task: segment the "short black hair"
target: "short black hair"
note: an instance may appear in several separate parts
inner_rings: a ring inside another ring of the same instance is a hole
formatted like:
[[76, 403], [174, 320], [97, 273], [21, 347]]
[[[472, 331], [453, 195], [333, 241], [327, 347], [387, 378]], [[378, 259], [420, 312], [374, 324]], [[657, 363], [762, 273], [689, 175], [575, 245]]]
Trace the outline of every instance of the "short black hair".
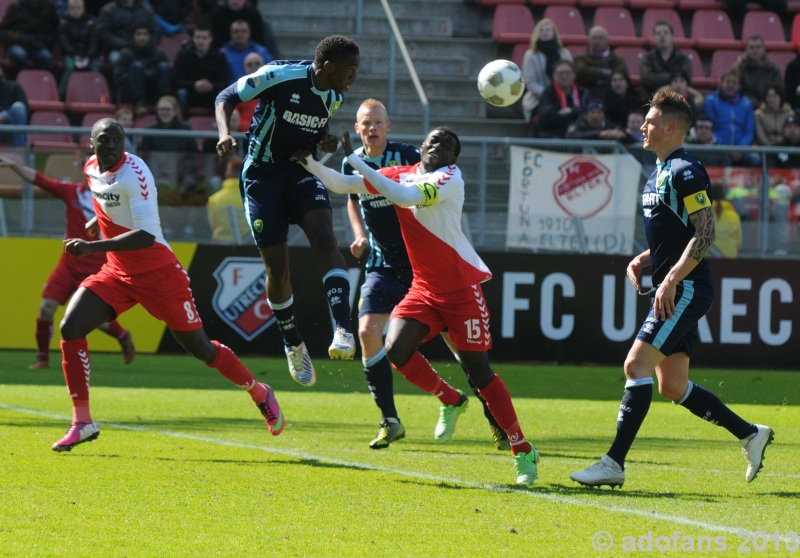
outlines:
[[92, 127], [91, 132], [91, 137], [94, 138], [99, 134], [113, 128], [117, 128], [120, 134], [124, 134], [124, 130], [122, 126], [116, 119], [108, 117], [99, 119]]
[[360, 55], [358, 44], [352, 39], [342, 35], [330, 35], [324, 39], [317, 45], [315, 53], [315, 64], [319, 66], [323, 65], [325, 61], [336, 62]]
[[670, 89], [661, 89], [655, 93], [649, 103], [651, 107], [661, 110], [664, 116], [675, 118], [679, 123], [684, 134], [688, 131], [692, 121], [692, 111], [691, 107], [682, 95]]

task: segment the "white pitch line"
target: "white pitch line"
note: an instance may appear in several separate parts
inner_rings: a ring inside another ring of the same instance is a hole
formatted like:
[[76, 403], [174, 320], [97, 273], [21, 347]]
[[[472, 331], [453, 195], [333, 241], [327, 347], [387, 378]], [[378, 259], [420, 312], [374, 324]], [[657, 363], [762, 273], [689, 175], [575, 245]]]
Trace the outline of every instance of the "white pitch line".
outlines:
[[[170, 437], [258, 451], [302, 459], [307, 459], [355, 469], [377, 471], [397, 474], [402, 476], [437, 482], [445, 482], [493, 492], [520, 494], [550, 502], [585, 507], [595, 508], [618, 513], [660, 520], [698, 528], [705, 530], [735, 534], [749, 531], [748, 529], [706, 522], [684, 517], [591, 502], [579, 499], [536, 492], [534, 488], [516, 488], [480, 483], [452, 477], [445, 477], [400, 469], [336, 459], [304, 452], [236, 442], [223, 439], [188, 434], [174, 431], [153, 429], [134, 425], [102, 421], [97, 424], [123, 430], [151, 433]], [[58, 420], [69, 421], [72, 417], [4, 404], [0, 404], [0, 409]]]

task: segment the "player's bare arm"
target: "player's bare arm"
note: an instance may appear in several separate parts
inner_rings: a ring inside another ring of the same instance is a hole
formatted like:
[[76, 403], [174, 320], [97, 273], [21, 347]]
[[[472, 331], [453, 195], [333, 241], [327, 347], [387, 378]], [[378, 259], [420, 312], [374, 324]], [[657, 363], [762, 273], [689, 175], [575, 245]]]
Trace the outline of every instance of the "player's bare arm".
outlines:
[[692, 239], [687, 246], [687, 255], [698, 262], [703, 259], [715, 240], [715, 223], [713, 211], [711, 207], [706, 207], [688, 216], [695, 229], [695, 233]]
[[362, 257], [369, 246], [366, 229], [361, 212], [358, 201], [352, 198], [348, 198], [347, 209], [349, 219], [354, 236], [354, 240], [351, 244], [350, 249], [352, 255], [358, 259]]
[[98, 221], [97, 216], [93, 216], [84, 226], [87, 236], [91, 238], [100, 238], [100, 229]]
[[238, 145], [236, 139], [231, 136], [230, 131], [230, 122], [234, 107], [231, 103], [223, 102], [216, 106], [215, 111], [215, 115], [219, 136], [219, 140], [216, 147], [218, 155], [223, 158], [228, 157], [236, 151]]
[[641, 290], [641, 278], [642, 270], [651, 266], [650, 251], [649, 249], [637, 255], [628, 265], [627, 270], [627, 276], [633, 285], [637, 290]]
[[155, 241], [155, 237], [151, 234], [143, 230], [139, 229], [123, 233], [111, 239], [107, 239], [94, 241], [88, 241], [73, 238], [64, 240], [64, 248], [65, 252], [77, 257], [98, 252], [125, 251], [132, 251], [147, 248], [153, 245]]

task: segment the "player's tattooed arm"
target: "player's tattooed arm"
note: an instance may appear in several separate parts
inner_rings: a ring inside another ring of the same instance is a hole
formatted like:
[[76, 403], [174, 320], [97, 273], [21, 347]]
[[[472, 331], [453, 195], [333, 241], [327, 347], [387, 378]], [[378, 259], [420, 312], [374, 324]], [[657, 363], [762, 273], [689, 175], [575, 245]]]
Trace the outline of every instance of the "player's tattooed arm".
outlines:
[[695, 229], [695, 233], [692, 239], [687, 246], [687, 252], [688, 256], [697, 261], [701, 261], [713, 244], [715, 240], [715, 221], [712, 207], [706, 207], [688, 216]]

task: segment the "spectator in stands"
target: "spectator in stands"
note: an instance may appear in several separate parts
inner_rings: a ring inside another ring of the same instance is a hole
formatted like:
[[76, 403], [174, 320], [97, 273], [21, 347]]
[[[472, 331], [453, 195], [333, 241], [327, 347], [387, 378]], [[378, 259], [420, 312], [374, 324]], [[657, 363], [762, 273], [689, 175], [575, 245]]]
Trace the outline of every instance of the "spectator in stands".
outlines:
[[570, 139], [597, 140], [610, 140], [628, 143], [634, 141], [622, 128], [606, 120], [603, 102], [598, 99], [590, 99], [584, 108], [584, 110], [580, 117], [568, 127], [565, 138]]
[[[239, 103], [236, 108], [241, 116], [240, 122], [238, 128], [231, 125], [231, 130], [237, 130], [244, 132], [248, 132], [256, 107], [261, 99], [257, 98]], [[264, 61], [260, 54], [254, 52], [246, 56], [244, 62], [244, 68], [245, 74], [252, 74], [264, 65]]]
[[149, 29], [145, 25], [134, 28], [131, 44], [121, 51], [114, 66], [114, 81], [123, 103], [135, 104], [135, 114], [139, 116], [147, 112], [147, 104], [152, 105], [160, 97], [171, 92], [169, 60], [163, 50], [155, 44]]
[[766, 52], [764, 40], [761, 36], [754, 35], [748, 38], [743, 56], [738, 60], [734, 66], [739, 72], [741, 90], [749, 99], [753, 107], [759, 107], [764, 99], [763, 96], [767, 85], [782, 82], [781, 70], [775, 62], [769, 59]]
[[546, 89], [541, 98], [538, 122], [534, 129], [536, 134], [540, 137], [551, 137], [564, 138], [568, 128], [580, 115], [589, 99], [588, 91], [578, 87], [575, 81], [574, 64], [569, 60], [559, 60], [554, 65], [552, 85]]
[[143, 27], [148, 29], [154, 44], [158, 43], [160, 39], [160, 29], [155, 15], [149, 7], [143, 4], [142, 0], [114, 0], [101, 8], [96, 24], [100, 46], [106, 56], [109, 63], [112, 67], [116, 65], [120, 52], [129, 45], [135, 29]]
[[[126, 132], [129, 130], [134, 128], [134, 116], [133, 112], [130, 108], [123, 106], [116, 110], [114, 114], [114, 117], [120, 124]], [[124, 140], [124, 151], [131, 153], [136, 153], [137, 149], [135, 136], [126, 134]]]
[[[158, 99], [156, 110], [156, 122], [148, 126], [147, 129], [164, 130], [192, 130], [191, 126], [182, 119], [178, 102], [174, 96], [166, 95]], [[172, 136], [144, 136], [141, 142], [140, 149], [144, 151], [152, 151], [193, 152], [198, 151], [197, 141], [191, 136], [178, 137]]]
[[270, 55], [268, 60], [277, 59], [280, 51], [276, 39], [269, 22], [264, 19], [257, 7], [257, 2], [250, 6], [245, 0], [227, 0], [222, 5], [218, 5], [208, 13], [207, 20], [212, 26], [214, 38], [213, 48], [220, 48], [233, 38], [231, 34], [231, 24], [237, 20], [244, 20], [248, 22], [253, 41], [266, 47]]
[[596, 25], [589, 30], [589, 41], [587, 52], [575, 56], [576, 83], [580, 86], [586, 88], [592, 97], [599, 99], [604, 99], [610, 90], [610, 77], [615, 72], [621, 72], [627, 74], [628, 70], [624, 59], [611, 49], [608, 42], [608, 32], [606, 28]]
[[181, 33], [188, 34], [188, 27], [189, 17], [193, 8], [193, 0], [149, 0], [149, 3], [156, 17], [162, 34], [169, 36]]
[[[27, 97], [23, 89], [17, 82], [6, 79], [1, 64], [0, 66], [0, 130], [4, 124], [15, 125], [27, 125], [29, 112]], [[11, 134], [11, 143], [12, 147], [21, 147], [25, 146], [26, 140], [26, 135], [22, 132], [15, 132]], [[0, 139], [4, 139], [4, 134], [0, 134]]]
[[628, 116], [625, 131], [629, 137], [630, 141], [625, 146], [629, 153], [639, 161], [643, 168], [643, 172], [650, 174], [655, 167], [657, 160], [656, 154], [652, 151], [643, 149], [644, 136], [642, 129], [645, 119], [645, 108], [639, 108], [630, 112]]
[[680, 94], [685, 99], [692, 109], [692, 114], [695, 115], [703, 110], [705, 99], [702, 93], [689, 85], [690, 78], [681, 69], [677, 69], [671, 74], [670, 83], [661, 89], [668, 88], [673, 90]]
[[[212, 232], [212, 238], [215, 243], [223, 243], [228, 244], [241, 242], [234, 242], [234, 233], [237, 241], [244, 240], [247, 236], [250, 230], [249, 224], [244, 213], [242, 199], [239, 186], [242, 163], [242, 159], [237, 156], [232, 156], [226, 161], [225, 176], [220, 190], [209, 197], [206, 204], [207, 216]], [[235, 224], [231, 218], [231, 213], [236, 214]], [[231, 225], [236, 225], [236, 233]]]
[[760, 107], [755, 111], [756, 142], [760, 145], [769, 146], [778, 144], [784, 137], [784, 124], [788, 116], [793, 113], [791, 106], [785, 101], [784, 87], [777, 82], [766, 87], [764, 95], [764, 100]]
[[244, 20], [237, 20], [232, 23], [230, 32], [232, 39], [223, 46], [221, 50], [227, 60], [230, 77], [230, 81], [235, 81], [246, 74], [244, 68], [244, 61], [247, 56], [252, 53], [258, 53], [265, 63], [273, 60], [265, 46], [252, 41], [249, 24]]
[[15, 72], [27, 68], [46, 69], [51, 69], [53, 64], [53, 52], [58, 35], [59, 17], [53, 0], [13, 0], [7, 7], [0, 23], [0, 41], [5, 47], [4, 56], [13, 63]]
[[[701, 145], [717, 145], [718, 143], [714, 133], [715, 122], [711, 116], [705, 113], [696, 115], [694, 127], [689, 131], [687, 143]], [[728, 153], [717, 151], [715, 152], [707, 152], [697, 153], [696, 155], [701, 158], [705, 167], [726, 167], [731, 165], [731, 159]]]
[[64, 67], [59, 86], [60, 95], [64, 99], [69, 78], [74, 71], [97, 71], [98, 67], [97, 63], [98, 47], [96, 29], [94, 21], [85, 10], [84, 0], [69, 0], [65, 17], [61, 19], [59, 27], [59, 42], [64, 63]]
[[210, 26], [206, 22], [202, 22], [193, 29], [191, 42], [187, 43], [178, 54], [172, 67], [172, 83], [181, 107], [183, 117], [188, 118], [190, 109], [206, 108], [209, 114], [213, 113], [214, 100], [219, 92], [231, 82], [226, 58], [220, 51], [211, 49], [212, 35]]
[[[800, 148], [800, 116], [795, 111], [786, 118], [783, 129], [783, 138], [776, 146]], [[771, 156], [772, 160], [772, 165], [781, 168], [800, 168], [800, 153], [794, 153], [787, 151], [785, 152], [780, 152]]]
[[625, 130], [628, 135], [636, 142], [643, 142], [644, 138], [644, 135], [641, 129], [645, 120], [645, 114], [640, 110], [634, 110], [629, 113]]
[[572, 61], [572, 54], [562, 44], [556, 25], [552, 20], [546, 18], [540, 20], [535, 26], [530, 38], [530, 46], [526, 51], [523, 58], [522, 70], [526, 85], [526, 89], [522, 102], [525, 119], [529, 121], [535, 118], [542, 94], [552, 83], [553, 69], [555, 62], [562, 59]]
[[674, 30], [668, 22], [660, 21], [653, 26], [654, 47], [649, 50], [643, 58], [640, 67], [640, 73], [641, 85], [649, 98], [660, 88], [669, 84], [673, 74], [679, 70], [689, 77], [689, 85], [691, 85], [692, 71], [691, 60], [679, 49], [674, 46]]
[[633, 111], [642, 111], [644, 105], [644, 101], [634, 88], [627, 72], [619, 71], [614, 71], [611, 75], [609, 81], [610, 85], [609, 92], [605, 95], [604, 102], [606, 115], [609, 120], [619, 126], [625, 126], [627, 123], [628, 115]]
[[742, 229], [741, 220], [733, 205], [727, 200], [724, 186], [720, 182], [712, 183], [712, 206], [714, 211], [716, 236], [712, 253], [717, 252], [722, 258], [736, 258], [742, 243]]
[[787, 66], [784, 73], [784, 82], [787, 101], [794, 110], [800, 108], [800, 52], [798, 54]]
[[705, 112], [712, 117], [715, 123], [715, 136], [719, 144], [745, 147], [743, 151], [734, 151], [730, 153], [732, 163], [737, 166], [756, 166], [760, 164], [760, 154], [753, 152], [747, 152], [746, 147], [753, 144], [755, 133], [755, 120], [753, 107], [749, 100], [740, 90], [740, 78], [738, 70], [732, 67], [722, 73], [718, 89], [708, 95], [705, 102]]

